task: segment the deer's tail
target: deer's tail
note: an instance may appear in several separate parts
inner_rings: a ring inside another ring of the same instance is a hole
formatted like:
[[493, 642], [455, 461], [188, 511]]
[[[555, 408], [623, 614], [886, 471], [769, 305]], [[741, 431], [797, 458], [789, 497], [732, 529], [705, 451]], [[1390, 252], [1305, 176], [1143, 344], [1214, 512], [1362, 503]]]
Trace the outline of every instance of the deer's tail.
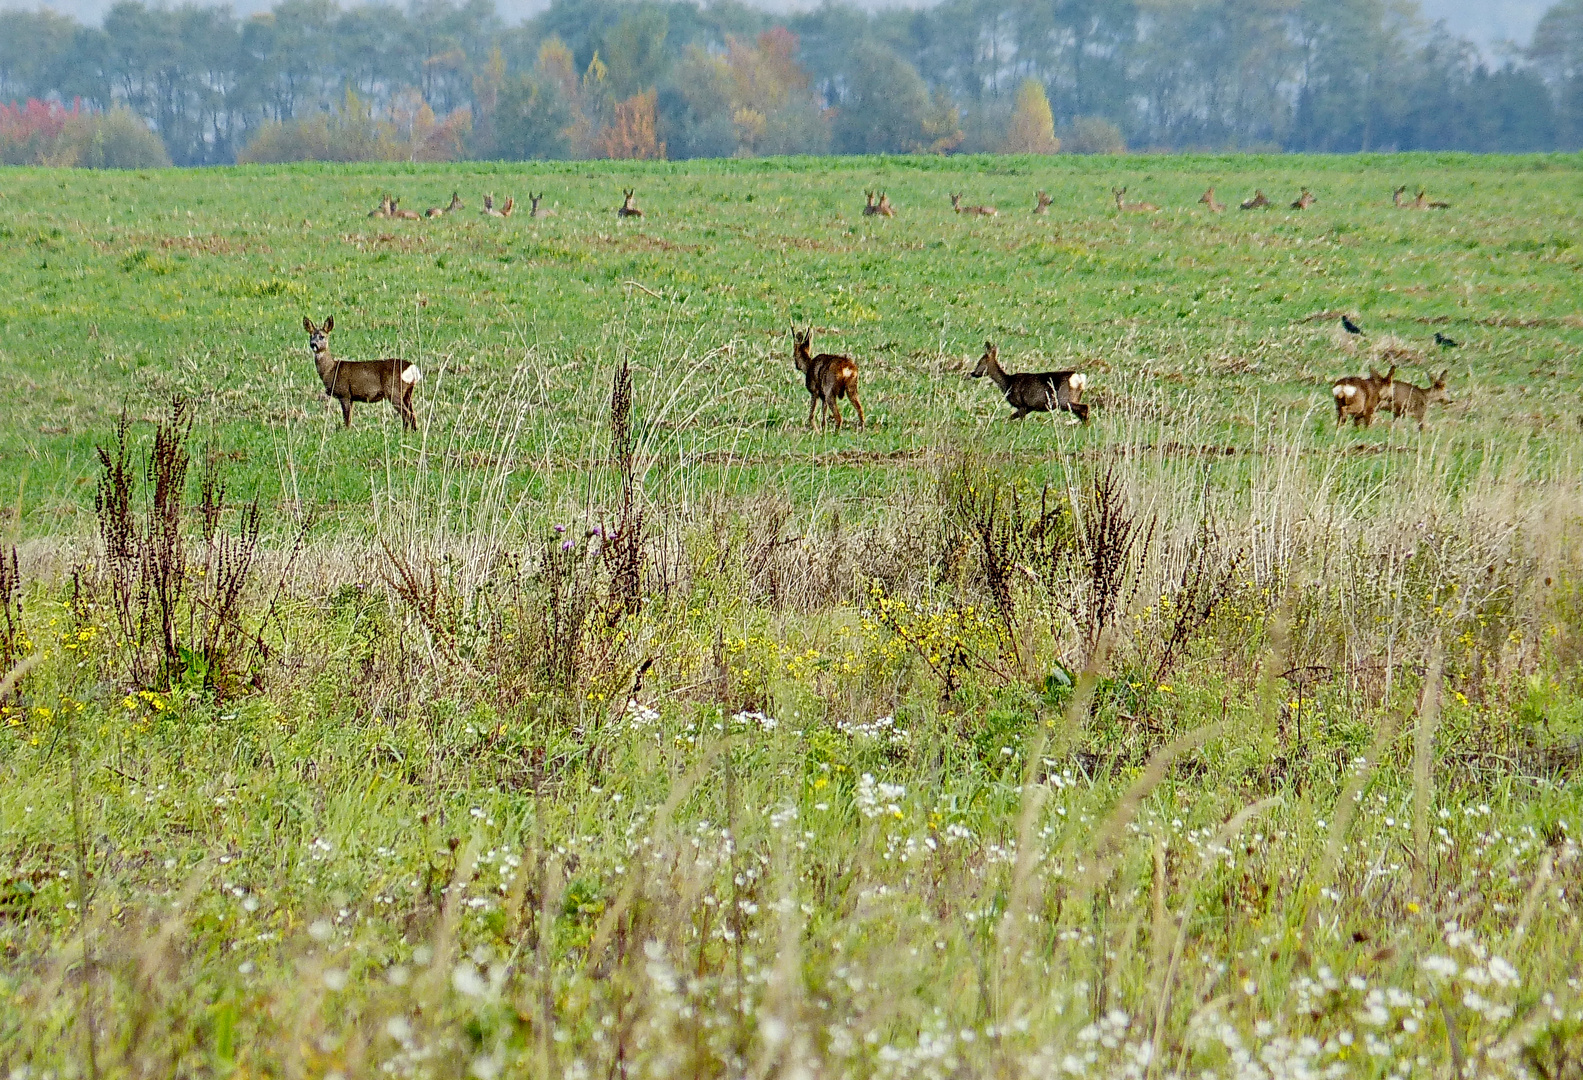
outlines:
[[401, 374], [401, 381], [409, 385], [416, 384], [421, 378], [421, 370], [414, 364], [408, 364], [403, 370]]

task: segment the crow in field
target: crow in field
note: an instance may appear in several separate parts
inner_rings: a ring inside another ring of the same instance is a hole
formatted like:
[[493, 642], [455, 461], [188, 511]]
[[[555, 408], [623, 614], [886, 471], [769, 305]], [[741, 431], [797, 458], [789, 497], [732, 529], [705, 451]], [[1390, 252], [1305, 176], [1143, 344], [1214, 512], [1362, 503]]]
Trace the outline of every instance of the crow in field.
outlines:
[[1435, 343], [1442, 348], [1456, 348], [1460, 346], [1460, 343], [1447, 336], [1442, 333], [1437, 331], [1434, 336]]
[[1341, 321], [1346, 332], [1353, 335], [1357, 335], [1362, 333], [1362, 329], [1347, 316], [1343, 315]]

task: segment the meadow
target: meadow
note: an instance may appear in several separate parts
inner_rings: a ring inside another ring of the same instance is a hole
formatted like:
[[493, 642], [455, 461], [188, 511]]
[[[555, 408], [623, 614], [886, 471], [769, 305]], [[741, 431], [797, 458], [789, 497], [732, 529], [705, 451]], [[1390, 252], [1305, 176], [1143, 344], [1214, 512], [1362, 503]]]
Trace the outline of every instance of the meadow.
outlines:
[[[1284, 156], [824, 159], [0, 172], [0, 679], [0, 1066], [11, 1076], [1207, 1076], [1583, 1076], [1582, 860], [1583, 678], [1581, 160], [1577, 156]], [[402, 357], [421, 366], [415, 433], [384, 403], [355, 405], [349, 432], [314, 371], [301, 320], [330, 315], [338, 358]], [[1336, 429], [1330, 381], [1392, 364], [1419, 385], [1446, 368], [1451, 401], [1427, 417]], [[989, 339], [1009, 371], [1084, 370], [1091, 423], [1037, 414], [1016, 424], [993, 385], [966, 377]], [[858, 361], [867, 427], [810, 431], [791, 327]], [[383, 192], [420, 212], [456, 190], [467, 207], [435, 221], [369, 219]], [[1390, 205], [1400, 184], [1451, 206], [1422, 212]], [[864, 190], [885, 189], [898, 217], [863, 217]], [[1121, 185], [1160, 212], [1120, 214], [1109, 193]], [[519, 204], [507, 220], [478, 214], [485, 191]], [[529, 219], [526, 194], [543, 190], [555, 217]], [[951, 192], [1000, 215], [954, 216]], [[1215, 215], [1196, 201], [1210, 184], [1231, 209]], [[629, 186], [646, 216], [616, 219]], [[1273, 208], [1236, 209], [1257, 188]]]

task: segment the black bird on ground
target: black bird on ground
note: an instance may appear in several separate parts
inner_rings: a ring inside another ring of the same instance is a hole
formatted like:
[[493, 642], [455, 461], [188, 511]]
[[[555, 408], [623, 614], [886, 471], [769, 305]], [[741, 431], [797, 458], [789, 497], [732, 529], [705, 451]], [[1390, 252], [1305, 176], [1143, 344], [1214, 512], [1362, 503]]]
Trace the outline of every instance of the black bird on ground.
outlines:
[[1341, 319], [1342, 324], [1347, 333], [1355, 335], [1362, 333], [1362, 329], [1347, 316], [1343, 315]]
[[1456, 348], [1460, 346], [1460, 343], [1442, 333], [1437, 331], [1434, 336], [1435, 343], [1442, 348]]

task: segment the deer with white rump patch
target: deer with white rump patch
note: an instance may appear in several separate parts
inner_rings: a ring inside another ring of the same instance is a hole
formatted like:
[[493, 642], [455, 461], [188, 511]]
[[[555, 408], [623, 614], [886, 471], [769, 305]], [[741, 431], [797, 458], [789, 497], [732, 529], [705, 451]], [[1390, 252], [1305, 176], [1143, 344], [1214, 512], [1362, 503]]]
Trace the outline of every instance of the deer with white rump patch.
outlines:
[[418, 429], [411, 398], [422, 373], [417, 366], [395, 357], [373, 361], [342, 361], [332, 358], [327, 338], [334, 326], [333, 316], [329, 316], [321, 327], [316, 327], [310, 318], [304, 317], [303, 325], [309, 336], [309, 344], [327, 396], [337, 399], [342, 408], [344, 427], [349, 428], [353, 402], [370, 403], [388, 399], [401, 417], [404, 426]]
[[1020, 420], [1031, 412], [1052, 412], [1060, 409], [1071, 413], [1068, 423], [1088, 422], [1090, 407], [1079, 400], [1086, 385], [1086, 377], [1082, 372], [1072, 371], [1008, 374], [999, 365], [997, 346], [986, 340], [984, 354], [969, 377], [976, 378], [987, 376], [1002, 390], [1007, 401], [1015, 410], [1008, 420]]
[[1393, 394], [1394, 374], [1396, 368], [1393, 364], [1385, 375], [1381, 375], [1371, 367], [1369, 377], [1351, 376], [1338, 379], [1331, 388], [1336, 407], [1338, 427], [1350, 418], [1355, 426], [1371, 426], [1374, 415], [1384, 398]]
[[835, 354], [810, 355], [812, 327], [801, 333], [793, 329], [794, 349], [794, 363], [798, 371], [804, 374], [806, 388], [811, 397], [808, 426], [813, 427], [815, 411], [822, 405], [821, 428], [828, 416], [833, 415], [836, 429], [840, 430], [843, 422], [838, 403], [844, 395], [856, 410], [860, 427], [867, 427], [863, 409], [857, 395], [858, 368], [856, 362], [850, 356]]

